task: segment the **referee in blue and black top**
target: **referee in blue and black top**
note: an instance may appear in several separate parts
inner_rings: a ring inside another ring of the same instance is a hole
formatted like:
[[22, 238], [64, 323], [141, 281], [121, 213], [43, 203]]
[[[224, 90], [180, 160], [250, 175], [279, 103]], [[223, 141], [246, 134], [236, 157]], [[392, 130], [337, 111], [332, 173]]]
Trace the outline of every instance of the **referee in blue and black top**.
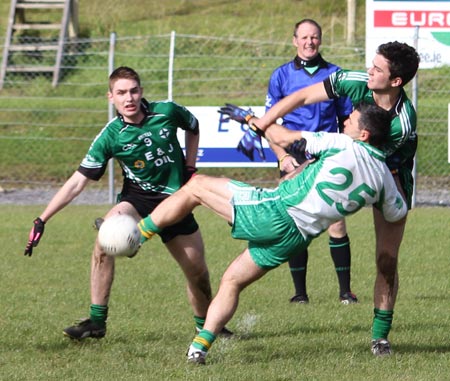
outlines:
[[[266, 100], [266, 111], [281, 99], [302, 88], [323, 81], [332, 73], [341, 68], [324, 60], [319, 51], [322, 40], [322, 33], [321, 26], [315, 21], [311, 19], [303, 19], [295, 24], [293, 35], [293, 44], [297, 50], [297, 55], [293, 60], [282, 65], [274, 70], [270, 78]], [[326, 101], [297, 108], [283, 117], [282, 124], [289, 129], [296, 130], [337, 132], [339, 127], [352, 111], [352, 104], [349, 98], [338, 98], [338, 99]], [[349, 238], [346, 230], [345, 219], [329, 226], [329, 246], [339, 282], [339, 298], [342, 304], [357, 303], [357, 298], [351, 291], [350, 283], [351, 255]], [[295, 288], [295, 295], [289, 300], [293, 303], [308, 303], [309, 299], [306, 288], [306, 279], [308, 256], [308, 252], [306, 249], [288, 262]], [[279, 146], [271, 146], [278, 159], [279, 167], [281, 176], [293, 171], [302, 163], [298, 162]]]

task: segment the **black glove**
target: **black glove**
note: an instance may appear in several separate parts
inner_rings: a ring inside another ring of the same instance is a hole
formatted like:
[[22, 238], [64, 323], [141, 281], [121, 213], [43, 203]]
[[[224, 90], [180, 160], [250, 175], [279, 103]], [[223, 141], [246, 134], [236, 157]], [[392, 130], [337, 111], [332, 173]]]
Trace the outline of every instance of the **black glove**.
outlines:
[[187, 183], [190, 179], [197, 171], [198, 170], [196, 167], [190, 166], [186, 166], [184, 167], [183, 180], [183, 184]]
[[34, 225], [31, 230], [29, 234], [29, 240], [25, 249], [24, 254], [26, 256], [30, 256], [32, 255], [33, 247], [37, 246], [44, 232], [45, 224], [44, 220], [43, 222], [38, 216], [33, 222]]
[[302, 164], [303, 163], [309, 159], [306, 152], [306, 141], [303, 137], [302, 139], [294, 141], [287, 149], [287, 152], [293, 157], [294, 157], [298, 164]]
[[248, 124], [249, 119], [254, 116], [254, 112], [250, 109], [246, 110], [235, 105], [227, 103], [225, 106], [221, 107], [218, 111], [220, 114], [228, 116], [227, 118], [223, 119], [223, 121], [233, 120], [238, 122], [239, 123], [244, 124]]

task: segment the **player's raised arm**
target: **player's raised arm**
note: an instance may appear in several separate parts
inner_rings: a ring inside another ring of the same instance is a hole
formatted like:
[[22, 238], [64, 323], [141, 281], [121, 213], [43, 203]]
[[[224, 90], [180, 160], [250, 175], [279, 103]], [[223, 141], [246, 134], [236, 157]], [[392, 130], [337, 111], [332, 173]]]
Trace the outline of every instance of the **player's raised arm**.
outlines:
[[268, 141], [272, 144], [281, 147], [286, 151], [288, 155], [293, 157], [297, 163], [303, 163], [307, 161], [306, 150], [306, 141], [303, 137], [302, 131], [298, 130], [291, 130], [283, 126], [276, 124], [271, 124], [265, 132], [265, 136]]
[[278, 119], [295, 109], [304, 105], [317, 103], [323, 101], [328, 100], [329, 98], [325, 89], [323, 81], [299, 90], [287, 96], [278, 102], [265, 113], [266, 114], [258, 119], [251, 119], [260, 129], [264, 131], [273, 123]]
[[280, 125], [273, 123], [267, 127], [265, 132], [259, 128], [259, 119], [256, 117], [251, 109], [246, 110], [235, 105], [228, 103], [217, 111], [225, 118], [234, 120], [242, 124], [248, 124], [249, 128], [248, 129], [239, 143], [237, 149], [244, 154], [251, 160], [254, 161], [254, 151], [257, 150], [262, 160], [265, 160], [265, 157], [261, 141], [261, 137], [265, 137], [270, 142], [278, 146], [286, 149], [290, 147], [294, 142], [302, 139], [302, 135], [301, 131], [296, 131], [290, 130]]
[[302, 139], [302, 131], [295, 130], [291, 130], [283, 126], [273, 123], [266, 129], [265, 134], [266, 139], [270, 142], [285, 149], [289, 147], [294, 141]]

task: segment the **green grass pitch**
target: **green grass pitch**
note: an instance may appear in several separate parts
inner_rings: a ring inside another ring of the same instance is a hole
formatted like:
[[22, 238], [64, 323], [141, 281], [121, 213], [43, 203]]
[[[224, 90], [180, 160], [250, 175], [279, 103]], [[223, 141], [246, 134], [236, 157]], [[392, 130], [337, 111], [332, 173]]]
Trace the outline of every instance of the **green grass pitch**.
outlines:
[[[44, 237], [31, 258], [24, 257], [23, 253], [32, 221], [42, 210], [42, 206], [2, 206], [0, 237], [2, 248], [0, 303], [0, 380], [270, 380], [378, 380], [386, 378], [398, 380], [444, 380], [450, 378], [449, 257], [450, 237], [449, 230], [450, 208], [416, 208], [410, 213], [399, 260], [400, 286], [391, 335], [394, 353], [390, 358], [374, 358], [369, 349], [373, 305], [372, 296], [374, 273], [374, 236], [370, 209], [365, 209], [347, 220], [352, 250], [352, 286], [360, 301], [357, 305], [344, 306], [339, 304], [337, 282], [328, 250], [326, 233], [310, 246], [310, 262], [308, 270], [308, 290], [311, 301], [309, 305], [294, 306], [287, 303], [294, 289], [287, 266], [283, 265], [243, 292], [238, 310], [228, 325], [237, 335], [231, 340], [218, 339], [211, 349], [206, 368], [186, 363], [185, 353], [194, 333], [192, 314], [186, 298], [184, 279], [180, 270], [157, 238], [147, 243], [134, 259], [117, 259], [115, 281], [112, 292], [107, 337], [98, 341], [73, 342], [62, 336], [62, 329], [88, 314], [90, 253], [95, 235], [92, 225], [94, 218], [104, 214], [109, 206], [68, 206], [47, 224]], [[200, 207], [196, 212], [205, 241], [213, 287], [216, 291], [222, 273], [230, 262], [245, 246], [245, 242], [231, 240], [226, 222]]]

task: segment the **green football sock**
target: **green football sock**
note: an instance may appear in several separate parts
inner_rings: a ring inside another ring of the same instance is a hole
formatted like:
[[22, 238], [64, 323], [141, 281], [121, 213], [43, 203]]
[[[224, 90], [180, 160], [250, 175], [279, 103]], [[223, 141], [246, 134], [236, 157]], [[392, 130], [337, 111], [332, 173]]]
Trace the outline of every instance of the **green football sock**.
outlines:
[[191, 345], [195, 348], [205, 352], [207, 352], [210, 348], [213, 342], [215, 341], [216, 337], [213, 333], [207, 330], [203, 329], [193, 340], [193, 341]]
[[372, 328], [372, 339], [374, 340], [378, 339], [383, 338], [387, 339], [389, 333], [392, 325], [393, 316], [393, 312], [391, 309], [390, 311], [386, 310], [382, 310], [375, 308], [374, 311], [374, 316]]
[[205, 318], [203, 317], [195, 316], [194, 314], [194, 319], [196, 326], [199, 330], [203, 329], [203, 326], [205, 322]]
[[145, 243], [148, 239], [151, 239], [154, 234], [159, 234], [163, 229], [160, 228], [156, 226], [152, 220], [150, 215], [138, 222], [138, 227], [141, 233], [141, 244]]
[[104, 306], [95, 304], [91, 304], [90, 307], [90, 317], [91, 321], [103, 327], [105, 327], [108, 313], [108, 306]]

